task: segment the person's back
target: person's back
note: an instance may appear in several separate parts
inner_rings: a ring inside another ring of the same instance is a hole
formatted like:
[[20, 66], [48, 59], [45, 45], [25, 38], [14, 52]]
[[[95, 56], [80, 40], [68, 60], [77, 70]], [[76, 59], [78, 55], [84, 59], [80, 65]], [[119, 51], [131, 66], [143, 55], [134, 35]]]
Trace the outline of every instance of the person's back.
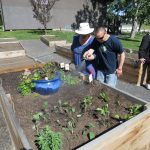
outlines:
[[[147, 35], [143, 36], [142, 41], [139, 48], [139, 59], [141, 63], [143, 66], [143, 70], [141, 80], [141, 84], [146, 86], [148, 90], [149, 89], [150, 91], [150, 36], [149, 34], [145, 34]], [[143, 79], [147, 76], [146, 83], [143, 83]]]

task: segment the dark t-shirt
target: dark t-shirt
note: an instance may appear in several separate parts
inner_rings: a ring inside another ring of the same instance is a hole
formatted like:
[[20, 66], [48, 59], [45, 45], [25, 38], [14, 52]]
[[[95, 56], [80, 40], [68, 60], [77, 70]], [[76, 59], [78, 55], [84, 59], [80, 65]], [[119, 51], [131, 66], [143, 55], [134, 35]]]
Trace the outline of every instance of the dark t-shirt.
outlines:
[[147, 63], [150, 63], [150, 35], [148, 34], [144, 36], [142, 40], [141, 44], [139, 48], [139, 60], [141, 58], [145, 58]]
[[99, 70], [106, 74], [111, 74], [115, 72], [118, 66], [118, 61], [117, 56], [123, 52], [123, 48], [121, 43], [120, 43], [119, 39], [118, 39], [114, 36], [110, 35], [110, 36], [107, 41], [106, 41], [102, 43], [98, 42], [95, 37], [91, 48], [95, 50], [96, 59], [97, 65], [97, 70]]

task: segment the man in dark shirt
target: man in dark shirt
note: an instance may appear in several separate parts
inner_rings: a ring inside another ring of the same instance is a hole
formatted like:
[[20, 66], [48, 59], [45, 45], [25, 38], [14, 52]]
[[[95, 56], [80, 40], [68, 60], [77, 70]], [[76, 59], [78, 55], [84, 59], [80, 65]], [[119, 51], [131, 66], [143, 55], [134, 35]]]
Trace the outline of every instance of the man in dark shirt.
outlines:
[[150, 90], [150, 35], [148, 34], [147, 34], [143, 37], [139, 50], [139, 59], [140, 61], [143, 65], [143, 73], [144, 73], [143, 75], [144, 77], [147, 69], [147, 83], [149, 84], [145, 85], [148, 87], [146, 88]]
[[[115, 87], [117, 82], [117, 76], [120, 77], [118, 76], [122, 75], [122, 69], [124, 62], [125, 58], [125, 54], [123, 50], [122, 46], [119, 40], [114, 36], [108, 34], [105, 28], [106, 27], [100, 26], [102, 27], [98, 27], [95, 32], [96, 32], [96, 36], [95, 40], [94, 40], [90, 50], [86, 51], [83, 56], [90, 60], [96, 59], [97, 65], [97, 80], [99, 80], [99, 81], [107, 84], [110, 86]], [[120, 56], [120, 60], [118, 63], [118, 54]]]

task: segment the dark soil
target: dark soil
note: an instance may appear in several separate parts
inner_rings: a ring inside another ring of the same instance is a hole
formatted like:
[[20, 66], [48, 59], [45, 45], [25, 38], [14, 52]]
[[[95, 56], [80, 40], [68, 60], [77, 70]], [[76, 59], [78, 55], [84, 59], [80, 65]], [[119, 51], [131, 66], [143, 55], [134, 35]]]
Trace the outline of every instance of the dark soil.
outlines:
[[[34, 114], [41, 111], [43, 107], [42, 107], [44, 102], [47, 101], [49, 106], [48, 110], [49, 118], [48, 122], [41, 121], [41, 125], [46, 124], [50, 125], [52, 130], [57, 131], [63, 132], [63, 150], [69, 150], [74, 149], [79, 146], [89, 141], [87, 134], [91, 131], [95, 133], [97, 136], [118, 125], [120, 123], [112, 117], [117, 113], [118, 114], [123, 115], [127, 113], [126, 108], [133, 104], [133, 103], [129, 101], [123, 96], [111, 91], [110, 89], [96, 82], [92, 85], [81, 82], [78, 85], [70, 86], [63, 84], [59, 92], [53, 95], [47, 96], [41, 96], [34, 93], [29, 96], [24, 97], [19, 94], [17, 90], [17, 85], [19, 81], [17, 77], [20, 73], [19, 72], [15, 73], [5, 74], [0, 75], [3, 80], [3, 86], [7, 93], [11, 93], [12, 97], [15, 107], [16, 114], [20, 121], [21, 125], [24, 130], [31, 145], [34, 150], [38, 149], [37, 148], [34, 143], [35, 139], [35, 132], [33, 129], [34, 124], [32, 118]], [[76, 127], [73, 134], [70, 132], [66, 132], [62, 130], [62, 126], [65, 126], [67, 122], [66, 121], [67, 117], [64, 111], [59, 113], [54, 112], [54, 106], [58, 105], [58, 100], [64, 102], [68, 102], [72, 107], [76, 107], [76, 110], [73, 116], [76, 121]], [[109, 95], [111, 101], [108, 101], [110, 114], [108, 122], [104, 125], [102, 120], [104, 117], [102, 116], [98, 117], [94, 110], [99, 107], [101, 107], [105, 104], [99, 96], [101, 91], [103, 91]], [[82, 103], [85, 96], [93, 96], [92, 104], [87, 110], [86, 112], [82, 112], [80, 108], [81, 101]], [[85, 127], [90, 123], [94, 124], [95, 127], [88, 129]], [[75, 117], [80, 114], [83, 115], [79, 118]], [[119, 101], [120, 105], [117, 105], [117, 101]], [[61, 125], [59, 125], [58, 120], [59, 120]], [[84, 137], [83, 133], [86, 133]]]

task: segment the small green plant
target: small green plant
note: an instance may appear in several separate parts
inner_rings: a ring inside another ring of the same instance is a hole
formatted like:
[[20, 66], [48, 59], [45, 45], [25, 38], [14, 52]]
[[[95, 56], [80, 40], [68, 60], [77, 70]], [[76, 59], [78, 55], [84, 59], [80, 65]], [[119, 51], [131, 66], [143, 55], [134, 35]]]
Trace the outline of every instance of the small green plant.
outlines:
[[95, 133], [91, 131], [91, 132], [88, 133], [88, 136], [90, 140], [94, 139], [95, 137]]
[[90, 107], [92, 104], [93, 97], [91, 96], [86, 96], [85, 98], [84, 96], [83, 102], [81, 104], [81, 108], [85, 110], [83, 111], [86, 112], [88, 107]]
[[108, 104], [105, 105], [100, 108], [97, 108], [96, 111], [100, 113], [100, 114], [104, 116], [109, 115], [110, 112], [109, 111]]
[[136, 104], [129, 107], [129, 114], [131, 114], [133, 116], [137, 115], [142, 111], [143, 107], [144, 106]]
[[117, 114], [112, 118], [114, 118], [119, 121], [126, 121], [132, 118], [134, 116], [129, 115], [131, 114], [126, 114], [123, 116], [122, 116], [118, 114]]
[[89, 124], [85, 125], [85, 129], [82, 133], [82, 134], [85, 138], [86, 136], [90, 139], [88, 140], [91, 140], [95, 138], [95, 133], [93, 131], [89, 131], [91, 130], [96, 127], [95, 126], [93, 123], [87, 123]]
[[69, 118], [68, 122], [67, 120], [67, 125], [61, 129], [64, 131], [67, 132], [69, 131], [72, 135], [74, 133], [74, 129], [76, 126], [76, 122], [74, 118]]
[[143, 107], [144, 106], [136, 104], [134, 105], [133, 105], [126, 109], [130, 112], [127, 113], [123, 116], [122, 116], [118, 114], [117, 114], [112, 118], [114, 118], [120, 121], [125, 121], [130, 119], [137, 115], [142, 111]]
[[[109, 118], [109, 113], [110, 115], [108, 104], [106, 104], [100, 108], [97, 108], [96, 111], [98, 115], [98, 118], [99, 122], [105, 126], [109, 126], [110, 124], [110, 122], [108, 122]], [[100, 113], [101, 116], [99, 116]]]
[[40, 121], [44, 116], [43, 112], [39, 112], [35, 114], [34, 114], [32, 119], [34, 123], [34, 128], [38, 134], [39, 129]]
[[59, 70], [60, 74], [61, 72], [61, 77], [64, 82], [69, 85], [74, 85], [78, 84], [80, 80], [79, 79], [78, 77], [74, 76], [73, 76], [70, 74], [64, 74], [66, 73], [62, 70]]
[[103, 92], [102, 91], [99, 95], [100, 99], [101, 97], [104, 102], [108, 102], [110, 99], [107, 93]]
[[55, 132], [51, 130], [49, 126], [44, 127], [38, 134], [37, 137], [36, 142], [40, 150], [61, 150], [62, 146], [62, 133], [58, 132]]
[[43, 108], [46, 112], [48, 109], [48, 102], [46, 100], [43, 104]]
[[94, 128], [95, 128], [95, 125], [92, 123], [88, 123], [85, 127], [89, 129]]
[[22, 94], [20, 95], [26, 96], [31, 94], [33, 89], [34, 89], [35, 85], [36, 84], [32, 82], [32, 77], [29, 75], [23, 75], [23, 73], [20, 77], [21, 82], [19, 84], [17, 90], [18, 88], [18, 91]]

